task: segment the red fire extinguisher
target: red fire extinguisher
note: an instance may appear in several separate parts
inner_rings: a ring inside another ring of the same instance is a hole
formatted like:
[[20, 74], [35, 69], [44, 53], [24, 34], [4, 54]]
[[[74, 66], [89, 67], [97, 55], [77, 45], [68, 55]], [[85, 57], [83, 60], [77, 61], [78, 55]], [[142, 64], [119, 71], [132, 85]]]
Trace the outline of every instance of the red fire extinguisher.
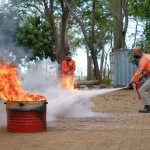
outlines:
[[142, 84], [139, 80], [137, 83], [136, 81], [135, 88], [136, 86], [136, 91], [138, 95], [139, 100], [141, 100], [141, 97], [138, 90], [142, 85]]

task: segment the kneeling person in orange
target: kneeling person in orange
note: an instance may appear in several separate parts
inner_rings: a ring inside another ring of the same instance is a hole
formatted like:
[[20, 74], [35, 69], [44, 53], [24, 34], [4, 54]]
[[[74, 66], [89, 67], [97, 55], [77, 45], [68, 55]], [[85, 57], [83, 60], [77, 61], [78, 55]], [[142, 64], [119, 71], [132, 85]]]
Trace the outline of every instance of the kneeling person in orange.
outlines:
[[[71, 54], [72, 53], [68, 52], [66, 54], [66, 60], [62, 61], [62, 77], [65, 78], [69, 78], [70, 82], [72, 80], [74, 83], [74, 72], [76, 69], [76, 65], [75, 61], [71, 59]], [[63, 82], [63, 86], [65, 86], [67, 85], [64, 85], [65, 83], [64, 84]]]

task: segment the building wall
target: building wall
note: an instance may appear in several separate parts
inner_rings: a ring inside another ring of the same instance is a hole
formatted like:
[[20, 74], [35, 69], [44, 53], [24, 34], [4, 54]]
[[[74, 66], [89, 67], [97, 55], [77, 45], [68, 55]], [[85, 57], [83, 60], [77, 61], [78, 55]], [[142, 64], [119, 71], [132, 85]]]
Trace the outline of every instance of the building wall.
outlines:
[[118, 50], [114, 52], [111, 52], [110, 55], [110, 75], [111, 85], [116, 86], [114, 87], [124, 86], [131, 81], [132, 76], [133, 76], [137, 69], [137, 66], [129, 62], [129, 57], [127, 56], [128, 52], [128, 50]]

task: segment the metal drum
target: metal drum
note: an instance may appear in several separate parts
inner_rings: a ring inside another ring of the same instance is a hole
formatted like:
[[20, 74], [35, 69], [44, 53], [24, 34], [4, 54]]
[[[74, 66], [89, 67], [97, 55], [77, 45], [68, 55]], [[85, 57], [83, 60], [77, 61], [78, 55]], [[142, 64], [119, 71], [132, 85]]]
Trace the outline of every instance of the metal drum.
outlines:
[[38, 132], [45, 131], [46, 129], [46, 104], [47, 104], [46, 100], [42, 100], [44, 101], [8, 101], [5, 102], [6, 106], [7, 116], [7, 131], [12, 132]]

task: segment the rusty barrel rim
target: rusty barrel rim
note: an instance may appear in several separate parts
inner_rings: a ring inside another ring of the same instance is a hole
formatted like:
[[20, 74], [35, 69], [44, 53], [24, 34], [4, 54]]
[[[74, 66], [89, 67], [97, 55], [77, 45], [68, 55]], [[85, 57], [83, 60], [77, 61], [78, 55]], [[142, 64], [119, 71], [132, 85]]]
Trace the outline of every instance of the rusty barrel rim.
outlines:
[[7, 101], [3, 103], [6, 104], [6, 110], [19, 111], [29, 111], [40, 110], [44, 110], [46, 109], [46, 105], [49, 103], [45, 100], [40, 100], [42, 101]]

